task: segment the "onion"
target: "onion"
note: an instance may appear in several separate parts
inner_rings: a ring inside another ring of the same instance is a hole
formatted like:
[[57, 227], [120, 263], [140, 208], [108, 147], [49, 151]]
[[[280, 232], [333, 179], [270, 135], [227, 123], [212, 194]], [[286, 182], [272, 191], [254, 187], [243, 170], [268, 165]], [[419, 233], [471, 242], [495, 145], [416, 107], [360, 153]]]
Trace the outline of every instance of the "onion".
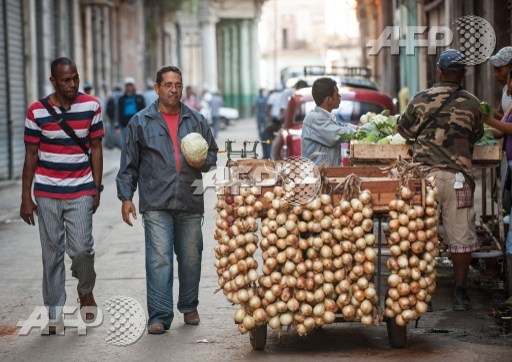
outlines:
[[290, 325], [292, 323], [293, 319], [292, 315], [289, 313], [284, 313], [280, 315], [279, 320], [281, 324], [281, 325], [286, 326]]
[[342, 309], [342, 313], [345, 319], [347, 320], [351, 320], [354, 316], [356, 312], [355, 307], [352, 305], [345, 305]]
[[234, 319], [235, 323], [240, 324], [238, 323], [242, 323], [247, 313], [246, 312], [245, 308], [241, 307], [235, 312]]
[[307, 330], [311, 330], [311, 329], [315, 328], [316, 324], [315, 319], [313, 317], [309, 317], [305, 319], [303, 323]]
[[[392, 287], [392, 288], [396, 288], [402, 281], [401, 277], [397, 274], [390, 274], [388, 277], [388, 285]], [[395, 299], [394, 297], [393, 299]]]
[[287, 303], [287, 308], [289, 311], [294, 312], [298, 310], [300, 305], [299, 304], [298, 300], [294, 298], [291, 298]]
[[243, 322], [244, 327], [248, 330], [250, 330], [255, 327], [256, 322], [255, 320], [252, 316], [248, 315], [247, 314], [244, 318], [242, 324]]
[[355, 212], [362, 211], [362, 210], [364, 206], [362, 202], [358, 199], [356, 198], [354, 198], [350, 200], [350, 204], [352, 208]]
[[322, 316], [323, 320], [326, 324], [330, 324], [334, 323], [335, 319], [336, 318], [334, 313], [331, 311], [325, 311], [324, 315]]
[[325, 307], [324, 303], [319, 303], [315, 305], [313, 309], [313, 315], [318, 317], [322, 317], [324, 315], [325, 311]]
[[273, 329], [277, 329], [281, 327], [280, 318], [280, 316], [276, 315], [271, 318], [268, 323], [271, 328]]
[[325, 298], [325, 294], [322, 288], [319, 288], [314, 291], [314, 300], [318, 303], [322, 302]]
[[254, 319], [256, 323], [260, 324], [266, 322], [267, 318], [268, 318], [266, 313], [262, 308], [258, 308], [254, 310], [252, 314]]
[[361, 302], [360, 307], [359, 307], [364, 314], [368, 314], [372, 312], [373, 308], [373, 306], [371, 302], [367, 299], [366, 299]]
[[428, 304], [422, 301], [417, 301], [415, 307], [419, 314], [420, 313], [425, 313], [427, 312]]
[[364, 290], [364, 292], [365, 298], [370, 299], [371, 299], [376, 296], [376, 289], [373, 287], [371, 286]]
[[397, 314], [395, 318], [395, 323], [399, 326], [406, 326], [406, 321], [402, 318], [401, 314]]
[[397, 286], [397, 290], [398, 292], [401, 296], [405, 296], [405, 295], [409, 294], [410, 290], [409, 284], [402, 282]]

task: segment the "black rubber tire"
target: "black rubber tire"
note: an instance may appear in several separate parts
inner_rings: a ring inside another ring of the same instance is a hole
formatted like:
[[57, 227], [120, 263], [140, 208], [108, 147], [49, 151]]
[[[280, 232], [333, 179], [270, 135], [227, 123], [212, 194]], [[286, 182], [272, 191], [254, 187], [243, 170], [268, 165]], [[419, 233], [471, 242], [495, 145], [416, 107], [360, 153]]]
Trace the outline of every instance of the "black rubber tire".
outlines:
[[263, 350], [266, 344], [267, 334], [267, 326], [266, 324], [261, 326], [257, 326], [252, 330], [250, 332], [250, 341], [252, 346], [254, 350], [260, 351]]
[[405, 348], [407, 341], [407, 327], [398, 326], [393, 318], [391, 319], [387, 318], [386, 321], [388, 336], [389, 341], [392, 348]]

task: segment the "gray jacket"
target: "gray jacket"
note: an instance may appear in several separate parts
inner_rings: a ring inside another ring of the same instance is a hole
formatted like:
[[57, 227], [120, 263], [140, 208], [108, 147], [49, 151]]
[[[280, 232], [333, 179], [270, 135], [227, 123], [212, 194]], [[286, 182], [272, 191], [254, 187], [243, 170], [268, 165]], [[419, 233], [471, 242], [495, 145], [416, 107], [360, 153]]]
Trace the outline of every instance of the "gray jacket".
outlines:
[[[202, 180], [202, 172], [208, 172], [210, 168], [216, 166], [218, 148], [206, 120], [201, 114], [181, 103], [178, 131], [179, 145], [173, 145], [166, 123], [158, 109], [158, 100], [148, 107], [137, 113], [130, 121], [127, 127], [127, 139], [122, 151], [120, 169], [116, 178], [118, 197], [121, 201], [131, 200], [138, 185], [139, 189], [139, 213], [154, 210], [177, 210], [204, 213], [204, 204], [202, 191], [198, 193], [196, 184], [192, 185], [196, 181]], [[174, 147], [180, 147], [182, 138], [192, 132], [200, 133], [210, 146], [205, 166], [200, 171], [188, 165], [182, 154], [180, 158], [181, 170], [178, 175], [174, 154]]]
[[317, 105], [312, 111], [308, 113], [304, 120], [302, 129], [301, 142], [301, 153], [302, 157], [310, 159], [317, 165], [330, 166], [339, 166], [341, 163], [341, 145], [340, 134], [354, 134], [356, 127], [348, 123], [341, 123], [337, 121], [335, 116]]

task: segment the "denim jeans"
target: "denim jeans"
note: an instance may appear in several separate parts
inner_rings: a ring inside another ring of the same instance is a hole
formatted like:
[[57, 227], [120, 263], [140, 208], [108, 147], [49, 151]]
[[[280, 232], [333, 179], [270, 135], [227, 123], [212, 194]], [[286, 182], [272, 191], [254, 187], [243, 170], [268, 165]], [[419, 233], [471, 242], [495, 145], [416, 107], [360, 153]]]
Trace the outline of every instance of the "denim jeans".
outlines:
[[147, 211], [143, 214], [145, 233], [146, 261], [147, 297], [147, 305], [149, 317], [148, 324], [158, 322], [163, 323], [167, 330], [170, 326], [174, 317], [173, 306], [173, 251], [176, 255], [178, 266], [179, 294], [177, 306], [178, 310], [183, 313], [191, 312], [197, 308], [203, 246], [202, 229], [203, 214], [183, 211], [163, 210]]

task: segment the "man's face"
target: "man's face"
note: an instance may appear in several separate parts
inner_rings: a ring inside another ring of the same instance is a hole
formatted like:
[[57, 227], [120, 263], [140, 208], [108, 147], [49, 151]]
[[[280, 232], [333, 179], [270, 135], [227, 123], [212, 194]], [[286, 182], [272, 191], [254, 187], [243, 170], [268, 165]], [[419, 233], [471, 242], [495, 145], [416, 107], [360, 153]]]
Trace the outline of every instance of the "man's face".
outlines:
[[73, 101], [77, 97], [79, 85], [79, 76], [75, 65], [69, 65], [59, 64], [55, 76], [50, 77], [50, 80], [55, 90], [55, 92], [58, 96], [68, 100]]
[[135, 88], [134, 84], [133, 84], [130, 83], [125, 85], [125, 92], [126, 94], [131, 96], [131, 95], [135, 94]]
[[339, 90], [337, 86], [334, 86], [334, 92], [332, 96], [330, 97], [331, 99], [331, 111], [332, 109], [336, 109], [339, 107], [341, 100], [341, 98], [339, 94]]
[[179, 107], [179, 104], [182, 97], [183, 86], [181, 77], [178, 73], [172, 72], [167, 72], [162, 75], [162, 80], [160, 84], [155, 84], [155, 91], [159, 96], [159, 100], [165, 107], [172, 108]]
[[512, 69], [512, 65], [504, 65], [506, 66], [499, 67], [495, 67], [494, 70], [494, 74], [495, 80], [504, 85], [507, 83], [507, 78], [508, 74]]

